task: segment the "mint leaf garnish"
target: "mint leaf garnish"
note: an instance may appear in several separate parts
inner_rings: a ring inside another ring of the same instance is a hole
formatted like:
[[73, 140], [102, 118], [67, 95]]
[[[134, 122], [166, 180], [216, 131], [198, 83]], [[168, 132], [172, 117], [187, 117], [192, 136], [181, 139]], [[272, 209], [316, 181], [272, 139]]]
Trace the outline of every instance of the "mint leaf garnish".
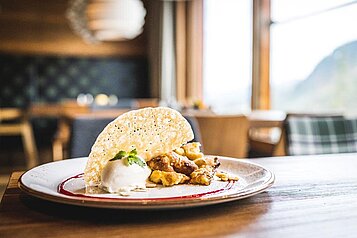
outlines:
[[142, 167], [145, 167], [146, 165], [145, 161], [138, 156], [137, 155], [137, 151], [135, 148], [128, 153], [124, 151], [119, 151], [113, 158], [108, 161], [113, 161], [123, 159], [123, 158], [127, 160], [125, 161], [128, 166], [131, 165], [136, 164]]
[[137, 151], [138, 150], [134, 149], [133, 150], [129, 152], [129, 156], [136, 156], [137, 155]]
[[131, 165], [135, 163], [136, 164], [142, 167], [144, 167], [146, 164], [145, 163], [140, 157], [136, 156], [129, 155], [127, 158], [127, 161], [128, 165]]
[[113, 161], [122, 159], [122, 158], [127, 156], [127, 153], [124, 151], [120, 151], [114, 156], [115, 157], [111, 159], [108, 161]]

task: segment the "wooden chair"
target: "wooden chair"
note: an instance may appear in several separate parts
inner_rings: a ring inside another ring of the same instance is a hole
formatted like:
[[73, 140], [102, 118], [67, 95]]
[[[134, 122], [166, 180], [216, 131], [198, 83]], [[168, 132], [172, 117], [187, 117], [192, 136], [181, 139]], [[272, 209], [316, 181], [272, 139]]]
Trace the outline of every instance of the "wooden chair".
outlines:
[[249, 147], [253, 157], [256, 156], [285, 156], [285, 143], [284, 122], [286, 118], [286, 113], [281, 111], [267, 110], [255, 110], [248, 116], [249, 122]]
[[280, 129], [280, 135], [278, 139], [277, 140], [273, 140], [267, 136], [263, 138], [261, 137], [255, 137], [250, 135], [249, 139], [249, 143], [250, 149], [256, 153], [259, 153], [260, 156], [284, 156], [286, 155], [285, 148], [285, 141], [286, 139], [284, 131], [283, 126], [275, 127], [275, 126], [271, 128], [263, 127], [265, 128], [253, 128], [256, 129], [266, 130], [266, 133], [269, 134], [269, 130], [274, 129]]
[[204, 148], [204, 153], [208, 155], [218, 155], [234, 157], [241, 158], [247, 157], [248, 128], [249, 123], [247, 118], [243, 115], [195, 115], [199, 125], [201, 136], [202, 143]]
[[0, 136], [7, 136], [20, 135], [22, 138], [24, 149], [25, 154], [27, 158], [27, 167], [32, 168], [38, 164], [38, 154], [34, 137], [31, 125], [26, 114], [23, 110], [15, 108], [0, 108]]

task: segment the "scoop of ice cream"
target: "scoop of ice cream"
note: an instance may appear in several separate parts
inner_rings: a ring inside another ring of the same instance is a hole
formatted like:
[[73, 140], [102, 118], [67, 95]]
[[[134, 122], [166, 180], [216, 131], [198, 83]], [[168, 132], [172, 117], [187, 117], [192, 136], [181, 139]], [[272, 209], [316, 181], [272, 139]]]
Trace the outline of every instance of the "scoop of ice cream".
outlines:
[[120, 160], [109, 161], [104, 168], [101, 175], [101, 184], [104, 189], [111, 193], [116, 193], [124, 191], [128, 191], [132, 190], [136, 188], [145, 188], [146, 182], [150, 175], [151, 171], [146, 164], [142, 166], [135, 163], [131, 164], [126, 163], [125, 159], [118, 159]]

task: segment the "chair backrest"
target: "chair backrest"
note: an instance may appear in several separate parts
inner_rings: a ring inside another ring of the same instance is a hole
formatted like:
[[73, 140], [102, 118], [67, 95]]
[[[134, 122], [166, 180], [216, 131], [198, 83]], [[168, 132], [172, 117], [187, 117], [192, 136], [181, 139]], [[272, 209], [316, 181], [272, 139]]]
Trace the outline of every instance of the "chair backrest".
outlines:
[[346, 129], [347, 133], [346, 136], [349, 143], [349, 147], [351, 151], [356, 152], [357, 152], [357, 118], [352, 118], [354, 119], [346, 119], [345, 124]]
[[24, 115], [25, 117], [25, 113], [22, 109], [16, 108], [0, 108], [0, 124], [3, 121], [7, 121], [23, 119]]
[[71, 126], [71, 134], [70, 138], [69, 157], [71, 158], [88, 156], [91, 150], [91, 148], [95, 141], [97, 137], [107, 124], [113, 120], [113, 118], [93, 118], [79, 117], [74, 119]]
[[[194, 133], [194, 139], [191, 141], [196, 142], [200, 142], [202, 145], [202, 138], [199, 126], [197, 119], [193, 116], [188, 116], [184, 115], [185, 119], [189, 122]], [[203, 151], [203, 144], [201, 150]]]
[[340, 153], [357, 152], [357, 149], [355, 144], [357, 140], [356, 133], [357, 124], [352, 120], [346, 120], [343, 116], [333, 115], [288, 115], [286, 119], [284, 127], [286, 135], [286, 153], [289, 155], [306, 155], [319, 154]]
[[[90, 152], [91, 148], [95, 141], [97, 137], [107, 124], [111, 122], [115, 118], [105, 118], [83, 117], [79, 117], [74, 119], [72, 123], [70, 142], [69, 155], [70, 158], [81, 157], [88, 156]], [[195, 137], [193, 141], [201, 142], [201, 136], [197, 120], [194, 117], [186, 116], [185, 117], [190, 124], [193, 130]]]
[[243, 115], [196, 115], [200, 130], [202, 143], [204, 147], [204, 153], [208, 155], [218, 155], [234, 157], [247, 157], [248, 131], [249, 123], [247, 117]]

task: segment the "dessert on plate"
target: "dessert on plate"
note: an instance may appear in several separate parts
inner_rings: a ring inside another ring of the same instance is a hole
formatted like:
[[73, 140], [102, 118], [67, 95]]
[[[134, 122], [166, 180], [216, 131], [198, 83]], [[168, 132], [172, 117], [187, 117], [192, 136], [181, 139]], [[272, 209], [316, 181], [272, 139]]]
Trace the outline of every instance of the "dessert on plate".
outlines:
[[218, 176], [223, 181], [239, 179], [222, 172], [215, 173], [220, 164], [217, 157], [206, 157], [200, 150], [200, 143], [196, 142], [192, 142], [194, 135], [191, 127], [187, 120], [178, 112], [172, 109], [164, 107], [157, 107], [155, 108], [147, 108], [131, 111], [123, 114], [107, 125], [98, 137], [91, 149], [84, 173], [84, 178], [86, 186], [98, 186], [111, 193], [117, 193], [126, 192], [134, 190], [143, 190], [147, 187], [152, 187], [152, 184], [148, 185], [149, 182], [166, 186], [172, 186], [185, 183], [191, 184], [208, 185]]

